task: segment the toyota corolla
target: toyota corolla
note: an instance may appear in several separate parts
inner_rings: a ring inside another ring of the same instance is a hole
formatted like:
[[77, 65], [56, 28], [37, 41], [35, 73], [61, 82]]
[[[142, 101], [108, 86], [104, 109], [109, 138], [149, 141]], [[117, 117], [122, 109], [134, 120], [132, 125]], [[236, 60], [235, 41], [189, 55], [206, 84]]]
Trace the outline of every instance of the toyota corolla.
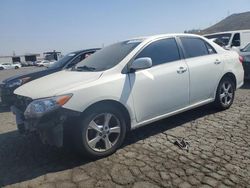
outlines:
[[28, 83], [15, 90], [18, 100], [16, 104], [11, 108], [16, 117], [17, 126], [21, 132], [38, 132], [43, 142], [58, 146], [63, 146], [63, 136], [66, 131], [71, 133], [71, 138], [76, 149], [85, 155], [93, 157], [102, 157], [112, 154], [121, 146], [127, 132], [136, 128], [205, 104], [213, 103], [215, 107], [221, 110], [228, 109], [233, 103], [236, 89], [242, 86], [244, 73], [238, 53], [225, 50], [216, 44], [201, 36], [186, 34], [167, 34], [154, 36], [136, 38], [116, 43], [104, 48], [78, 64], [70, 70], [65, 70]]

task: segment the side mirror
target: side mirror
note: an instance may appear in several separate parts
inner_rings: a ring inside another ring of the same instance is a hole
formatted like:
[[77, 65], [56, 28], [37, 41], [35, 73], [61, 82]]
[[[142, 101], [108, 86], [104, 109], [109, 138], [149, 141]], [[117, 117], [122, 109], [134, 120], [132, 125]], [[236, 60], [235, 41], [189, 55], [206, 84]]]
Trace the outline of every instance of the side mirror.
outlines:
[[146, 69], [152, 67], [152, 59], [148, 57], [142, 57], [144, 58], [139, 58], [133, 61], [130, 67], [131, 72], [132, 71], [135, 71], [141, 69]]

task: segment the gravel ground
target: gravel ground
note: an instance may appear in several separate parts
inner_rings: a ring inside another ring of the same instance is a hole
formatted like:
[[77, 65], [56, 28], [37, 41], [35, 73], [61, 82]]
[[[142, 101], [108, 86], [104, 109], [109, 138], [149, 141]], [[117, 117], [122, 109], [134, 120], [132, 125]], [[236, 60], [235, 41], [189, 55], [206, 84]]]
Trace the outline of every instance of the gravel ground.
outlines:
[[[59, 149], [40, 144], [40, 141], [34, 136], [30, 136], [24, 137], [19, 135], [16, 129], [13, 115], [6, 108], [0, 107], [0, 186], [21, 187], [103, 187], [109, 188], [114, 187], [154, 188], [159, 187], [179, 187], [183, 188], [194, 187], [250, 187], [250, 81], [237, 91], [235, 101], [232, 107], [228, 110], [221, 112], [217, 112], [210, 106], [206, 106], [177, 115], [141, 128], [129, 133], [123, 146], [114, 155], [95, 161], [90, 161], [82, 158], [66, 149]], [[177, 147], [173, 143], [177, 137], [182, 137], [190, 141], [191, 146], [188, 152]], [[17, 70], [10, 71], [0, 72], [0, 80]]]

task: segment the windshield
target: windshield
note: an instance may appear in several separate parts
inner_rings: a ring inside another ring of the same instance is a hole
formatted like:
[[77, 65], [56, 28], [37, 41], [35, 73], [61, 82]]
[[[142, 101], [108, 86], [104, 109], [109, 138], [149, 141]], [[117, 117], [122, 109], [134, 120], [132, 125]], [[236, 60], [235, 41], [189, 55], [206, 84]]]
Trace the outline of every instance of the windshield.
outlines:
[[51, 68], [56, 68], [60, 67], [65, 66], [66, 63], [72, 59], [78, 54], [75, 53], [70, 53], [66, 55], [58, 61], [57, 61], [53, 64], [49, 67]]
[[230, 39], [232, 35], [231, 33], [223, 33], [225, 34], [221, 34], [209, 35], [205, 36], [206, 38], [211, 39], [217, 39], [222, 42], [224, 46], [227, 46], [229, 43]]
[[71, 70], [84, 71], [101, 71], [109, 69], [113, 67], [119, 63], [137, 46], [141, 43], [141, 40], [129, 40], [127, 41], [119, 42], [106, 47], [90, 56], [79, 63]]

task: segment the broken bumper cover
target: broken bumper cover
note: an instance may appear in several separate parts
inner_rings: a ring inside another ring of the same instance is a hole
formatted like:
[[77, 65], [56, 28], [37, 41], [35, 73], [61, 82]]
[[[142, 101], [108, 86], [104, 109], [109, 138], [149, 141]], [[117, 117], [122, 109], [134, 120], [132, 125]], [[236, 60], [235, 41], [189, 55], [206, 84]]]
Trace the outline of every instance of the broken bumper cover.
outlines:
[[29, 119], [25, 118], [24, 113], [20, 109], [15, 106], [11, 106], [11, 110], [16, 117], [16, 121], [17, 127], [20, 133], [22, 134], [26, 134], [31, 132], [35, 132], [39, 133], [41, 141], [44, 143], [55, 146], [60, 147], [64, 146], [63, 145], [63, 132], [65, 123], [68, 119], [80, 116], [80, 112], [77, 112], [63, 108], [59, 108], [56, 110], [50, 113], [48, 113], [41, 117], [37, 118], [31, 118]]

